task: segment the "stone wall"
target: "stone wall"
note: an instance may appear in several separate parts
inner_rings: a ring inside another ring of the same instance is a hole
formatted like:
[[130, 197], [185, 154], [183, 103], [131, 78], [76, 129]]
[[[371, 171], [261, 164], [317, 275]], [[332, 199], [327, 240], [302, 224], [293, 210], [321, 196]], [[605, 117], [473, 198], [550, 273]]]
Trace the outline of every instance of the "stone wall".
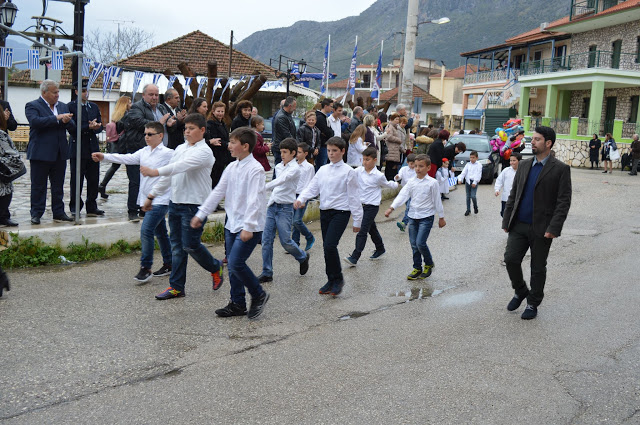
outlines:
[[[601, 116], [601, 131], [603, 131], [606, 114], [606, 97], [617, 97], [615, 119], [621, 120], [625, 123], [635, 120], [636, 117], [631, 117], [631, 96], [640, 96], [640, 86], [638, 87], [633, 87], [609, 89], [605, 89], [604, 92]], [[584, 104], [583, 99], [592, 97], [590, 90], [576, 90], [571, 92], [570, 111], [570, 117], [579, 117], [588, 116], [588, 111], [583, 111]], [[583, 135], [583, 132], [577, 133]]]
[[622, 53], [636, 53], [636, 41], [638, 36], [640, 36], [640, 20], [630, 23], [573, 34], [571, 41], [571, 50], [570, 54], [579, 54], [588, 52], [591, 45], [597, 45], [597, 50], [608, 51], [612, 51], [612, 43], [617, 40], [622, 40]]
[[[553, 148], [556, 158], [573, 167], [590, 167], [588, 141], [557, 139]], [[621, 156], [625, 153], [630, 153], [630, 144], [617, 142], [618, 149], [620, 150]], [[620, 168], [620, 160], [616, 161], [613, 161], [613, 168]]]

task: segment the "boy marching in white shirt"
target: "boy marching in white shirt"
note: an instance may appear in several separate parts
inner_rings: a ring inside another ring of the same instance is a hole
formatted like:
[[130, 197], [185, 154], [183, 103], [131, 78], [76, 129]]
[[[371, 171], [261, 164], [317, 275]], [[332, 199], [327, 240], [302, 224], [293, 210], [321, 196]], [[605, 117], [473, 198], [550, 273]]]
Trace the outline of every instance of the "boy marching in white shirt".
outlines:
[[341, 137], [332, 137], [327, 142], [327, 150], [330, 163], [321, 167], [305, 190], [300, 194], [294, 204], [294, 208], [302, 208], [308, 200], [320, 194], [320, 215], [324, 249], [325, 265], [328, 282], [318, 290], [320, 294], [330, 294], [335, 296], [341, 293], [344, 283], [338, 249], [338, 244], [341, 237], [348, 224], [350, 215], [353, 214], [353, 229], [355, 233], [359, 232], [363, 213], [359, 192], [358, 182], [355, 170], [342, 161], [346, 145]]
[[[413, 253], [413, 271], [407, 276], [408, 280], [422, 279], [431, 275], [434, 265], [431, 253], [427, 245], [427, 239], [433, 226], [435, 213], [440, 216], [438, 224], [440, 228], [445, 226], [444, 212], [438, 186], [437, 181], [427, 175], [431, 162], [428, 156], [424, 154], [416, 155], [415, 163], [416, 177], [410, 180], [402, 189], [389, 208], [385, 213], [386, 218], [390, 215], [392, 211], [405, 202], [408, 198], [412, 199], [409, 211], [409, 238]], [[424, 258], [424, 268], [421, 266]]]
[[[226, 167], [219, 182], [199, 208], [195, 215], [191, 220], [191, 227], [200, 228], [209, 214], [213, 212], [220, 201], [224, 198], [227, 221], [225, 225], [225, 244], [227, 253], [231, 300], [228, 305], [215, 311], [218, 316], [227, 317], [247, 315], [249, 319], [257, 318], [262, 312], [270, 294], [264, 291], [257, 278], [246, 263], [256, 245], [261, 239], [266, 219], [266, 207], [265, 172], [263, 166], [253, 157], [252, 152], [257, 142], [256, 132], [248, 127], [239, 127], [230, 134], [229, 149], [231, 156], [237, 159]], [[251, 305], [248, 313], [246, 308], [245, 285], [251, 296]]]
[[[297, 144], [297, 152], [296, 161], [300, 168], [300, 176], [296, 190], [296, 198], [306, 188], [313, 178], [315, 174], [315, 167], [307, 159], [308, 154], [312, 148], [307, 144], [303, 142]], [[306, 239], [306, 244], [305, 251], [309, 251], [315, 243], [315, 238], [303, 222], [303, 218], [306, 210], [306, 203], [303, 208], [294, 209], [292, 239], [300, 247], [300, 235], [302, 234]]]
[[458, 177], [458, 184], [465, 182], [466, 196], [466, 208], [465, 216], [470, 216], [470, 207], [471, 201], [473, 201], [474, 209], [474, 213], [478, 214], [478, 208], [476, 196], [477, 190], [477, 186], [482, 178], [482, 165], [477, 162], [478, 158], [478, 152], [474, 150], [470, 154], [470, 161], [465, 166], [462, 172]]
[[[407, 166], [400, 169], [395, 177], [394, 175], [394, 180], [403, 186], [407, 184], [410, 179], [416, 177], [415, 166], [415, 162], [416, 154], [409, 154], [407, 157]], [[396, 223], [398, 228], [404, 233], [406, 227], [408, 223], [408, 212], [410, 207], [411, 199], [409, 198], [406, 202], [405, 209], [405, 213], [402, 220]]]
[[305, 276], [309, 266], [309, 254], [302, 250], [291, 238], [293, 211], [293, 203], [296, 197], [296, 190], [300, 175], [300, 168], [295, 159], [297, 152], [297, 144], [294, 138], [286, 138], [279, 145], [282, 161], [276, 165], [276, 172], [277, 178], [266, 184], [266, 190], [273, 190], [268, 202], [265, 225], [262, 240], [262, 247], [263, 267], [262, 274], [258, 277], [259, 283], [265, 283], [273, 280], [273, 247], [275, 235], [277, 229], [281, 246], [300, 263], [300, 274]]
[[360, 191], [360, 200], [362, 204], [363, 212], [363, 217], [361, 227], [356, 237], [355, 248], [351, 255], [344, 259], [351, 267], [356, 265], [367, 242], [367, 234], [371, 235], [371, 239], [375, 245], [375, 250], [369, 258], [372, 260], [378, 260], [385, 252], [384, 244], [376, 225], [375, 218], [379, 210], [379, 206], [381, 201], [382, 188], [386, 187], [394, 189], [398, 187], [398, 183], [391, 181], [387, 181], [385, 175], [376, 168], [377, 156], [377, 151], [374, 147], [369, 147], [363, 151], [363, 166], [359, 167], [355, 170], [358, 180]]
[[503, 217], [506, 204], [510, 194], [517, 169], [522, 156], [520, 153], [512, 153], [509, 160], [510, 164], [510, 167], [504, 168], [496, 180], [495, 187], [494, 185], [495, 196], [499, 196], [502, 189], [501, 205], [501, 217]]

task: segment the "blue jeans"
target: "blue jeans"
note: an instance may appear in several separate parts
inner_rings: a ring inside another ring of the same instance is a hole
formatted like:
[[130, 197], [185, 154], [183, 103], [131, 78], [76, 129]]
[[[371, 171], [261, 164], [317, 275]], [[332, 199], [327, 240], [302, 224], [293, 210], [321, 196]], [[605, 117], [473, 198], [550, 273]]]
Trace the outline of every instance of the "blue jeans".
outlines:
[[225, 227], [225, 243], [227, 250], [228, 269], [230, 286], [230, 295], [231, 301], [244, 307], [246, 306], [245, 291], [245, 285], [252, 298], [256, 299], [265, 293], [255, 275], [245, 262], [250, 256], [262, 236], [262, 232], [253, 232], [253, 238], [244, 243], [240, 238], [240, 232], [236, 233], [232, 233]]
[[315, 166], [315, 171], [317, 172], [321, 166], [326, 165], [328, 161], [328, 155], [326, 146], [318, 148], [318, 154], [315, 158], [314, 162]]
[[154, 242], [154, 236], [157, 237], [164, 264], [172, 265], [172, 257], [171, 246], [167, 232], [165, 220], [166, 213], [169, 209], [169, 205], [153, 205], [151, 211], [146, 212], [142, 224], [140, 231], [141, 247], [141, 266], [145, 268], [150, 269], [153, 264], [153, 257], [155, 245]]
[[409, 218], [409, 238], [413, 254], [413, 265], [414, 269], [422, 269], [422, 261], [424, 258], [424, 265], [433, 265], [432, 257], [429, 249], [427, 245], [427, 240], [434, 222], [434, 216], [430, 216], [425, 218], [415, 219]]
[[349, 222], [350, 215], [350, 211], [330, 210], [320, 210], [321, 230], [323, 238], [323, 243], [325, 264], [325, 268], [329, 283], [335, 284], [343, 281], [343, 277], [338, 247], [339, 242]]
[[406, 226], [408, 223], [409, 218], [408, 213], [410, 206], [411, 199], [408, 199], [405, 205], [405, 212], [402, 221]]
[[379, 205], [371, 205], [363, 204], [363, 216], [360, 230], [356, 236], [355, 248], [351, 256], [355, 261], [359, 259], [366, 245], [368, 235], [370, 235], [375, 247], [375, 251], [385, 251], [384, 244], [375, 222], [375, 218], [379, 210]]
[[273, 276], [273, 270], [272, 264], [273, 256], [273, 247], [276, 229], [278, 231], [279, 239], [282, 246], [287, 252], [294, 256], [297, 261], [301, 263], [307, 258], [307, 254], [291, 239], [291, 234], [293, 214], [293, 204], [283, 204], [273, 203], [267, 209], [267, 213], [264, 231], [262, 237], [262, 246], [263, 268], [262, 274], [266, 276]]
[[467, 211], [470, 211], [470, 207], [471, 201], [473, 201], [474, 209], [477, 209], [477, 201], [476, 197], [477, 189], [477, 184], [476, 187], [472, 187], [471, 184], [465, 182], [466, 196], [466, 203]]
[[190, 225], [191, 220], [195, 215], [198, 209], [198, 205], [192, 204], [176, 204], [171, 202], [169, 206], [169, 215], [170, 237], [172, 252], [172, 271], [170, 277], [170, 286], [179, 291], [184, 291], [186, 280], [186, 274], [188, 254], [202, 267], [211, 273], [218, 271], [221, 267], [221, 263], [213, 257], [207, 249], [201, 242], [201, 238], [206, 220], [204, 220], [201, 227], [197, 229], [193, 229]]
[[301, 233], [306, 239], [308, 242], [313, 239], [313, 235], [306, 226], [303, 221], [303, 218], [307, 208], [306, 202], [303, 208], [298, 209], [294, 209], [293, 220], [293, 224], [292, 239], [298, 246], [300, 243], [300, 237]]

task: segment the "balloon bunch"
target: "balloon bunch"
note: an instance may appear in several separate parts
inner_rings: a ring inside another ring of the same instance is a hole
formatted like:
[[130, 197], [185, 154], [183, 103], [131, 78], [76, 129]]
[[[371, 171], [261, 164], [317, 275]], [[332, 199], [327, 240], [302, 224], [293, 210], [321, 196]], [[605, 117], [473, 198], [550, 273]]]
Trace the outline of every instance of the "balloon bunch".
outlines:
[[495, 136], [489, 141], [493, 151], [499, 152], [501, 157], [505, 159], [509, 159], [513, 149], [517, 147], [521, 144], [521, 140], [509, 140], [511, 136], [520, 132], [523, 131], [520, 119], [510, 119], [501, 127], [495, 128]]

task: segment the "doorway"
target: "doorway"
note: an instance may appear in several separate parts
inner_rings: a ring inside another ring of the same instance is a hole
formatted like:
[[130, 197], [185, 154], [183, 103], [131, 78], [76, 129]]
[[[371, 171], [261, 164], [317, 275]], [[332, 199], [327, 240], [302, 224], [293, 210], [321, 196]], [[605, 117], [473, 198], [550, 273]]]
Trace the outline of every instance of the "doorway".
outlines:
[[605, 118], [604, 129], [604, 133], [612, 133], [613, 129], [616, 111], [617, 97], [607, 97], [606, 100]]

